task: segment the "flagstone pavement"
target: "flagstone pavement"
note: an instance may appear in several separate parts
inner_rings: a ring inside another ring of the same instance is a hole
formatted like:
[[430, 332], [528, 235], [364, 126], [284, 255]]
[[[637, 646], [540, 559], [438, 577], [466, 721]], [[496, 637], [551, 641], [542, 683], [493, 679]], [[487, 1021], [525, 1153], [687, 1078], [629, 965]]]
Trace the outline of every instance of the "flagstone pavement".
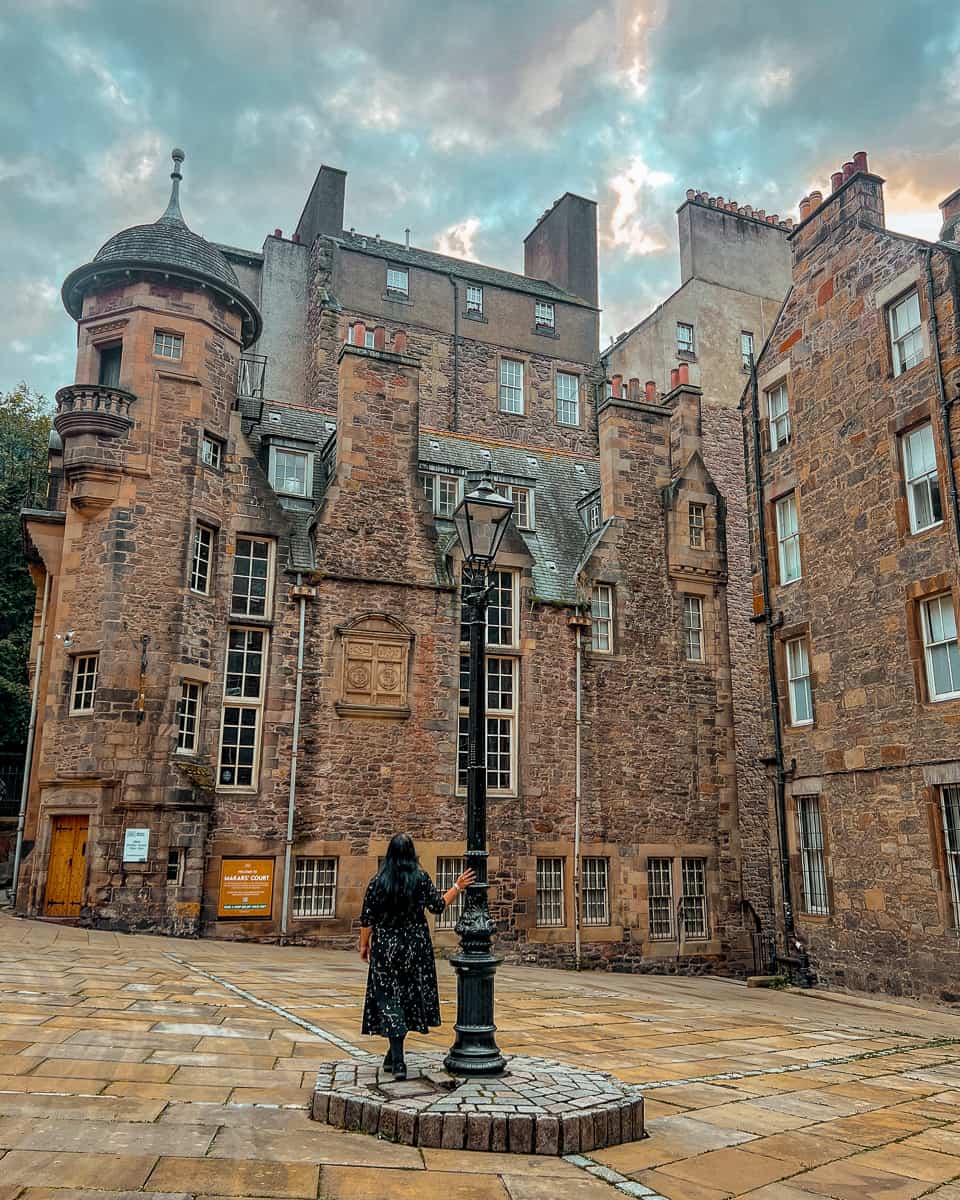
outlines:
[[[501, 1048], [606, 1070], [646, 1088], [648, 1139], [566, 1159], [417, 1149], [311, 1123], [306, 1112], [318, 1063], [382, 1050], [382, 1042], [358, 1035], [365, 968], [354, 954], [310, 949], [123, 935], [15, 919], [0, 912], [0, 1200], [184, 1200], [188, 1197], [303, 1200], [615, 1200], [618, 1195], [714, 1200], [747, 1195], [753, 1200], [904, 1200], [919, 1196], [960, 1200], [960, 1011], [827, 993], [755, 991], [725, 980], [572, 973], [506, 965], [498, 973], [497, 1016]], [[444, 1028], [427, 1038], [411, 1037], [411, 1050], [446, 1047], [454, 1014], [453, 971], [440, 963]]]

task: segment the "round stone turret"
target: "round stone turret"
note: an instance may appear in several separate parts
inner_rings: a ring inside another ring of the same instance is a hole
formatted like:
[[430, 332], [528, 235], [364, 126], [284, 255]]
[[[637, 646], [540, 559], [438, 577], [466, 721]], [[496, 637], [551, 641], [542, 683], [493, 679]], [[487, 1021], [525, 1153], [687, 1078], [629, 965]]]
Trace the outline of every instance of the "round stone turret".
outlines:
[[82, 315], [83, 299], [88, 292], [119, 283], [125, 278], [148, 276], [208, 289], [241, 314], [244, 348], [257, 339], [263, 323], [256, 305], [242, 290], [235, 272], [223, 253], [187, 226], [180, 211], [179, 188], [182, 177], [180, 168], [185, 156], [182, 150], [174, 148], [171, 196], [166, 210], [156, 222], [127, 228], [110, 237], [90, 262], [73, 271], [63, 284], [62, 297], [68, 312], [77, 320]]

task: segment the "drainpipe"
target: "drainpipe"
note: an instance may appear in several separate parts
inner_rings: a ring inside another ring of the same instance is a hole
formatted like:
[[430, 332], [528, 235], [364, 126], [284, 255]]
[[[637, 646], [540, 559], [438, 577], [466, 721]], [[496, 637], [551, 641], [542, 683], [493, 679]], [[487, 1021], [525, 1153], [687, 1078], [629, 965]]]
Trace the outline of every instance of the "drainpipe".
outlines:
[[756, 507], [764, 609], [761, 619], [765, 626], [768, 675], [774, 746], [775, 776], [775, 804], [779, 845], [779, 858], [784, 926], [785, 948], [791, 958], [795, 949], [802, 949], [796, 937], [792, 901], [790, 865], [788, 852], [785, 790], [786, 774], [784, 764], [780, 710], [775, 665], [774, 623], [771, 606], [766, 532], [764, 517], [764, 492], [763, 488], [758, 385], [755, 360], [751, 354], [750, 367], [752, 399], [753, 448], [755, 461]]
[[453, 339], [453, 386], [452, 409], [452, 430], [457, 432], [459, 416], [459, 290], [457, 281], [453, 273], [449, 273], [448, 278], [453, 289], [454, 304], [453, 319], [454, 330]]
[[942, 362], [935, 305], [932, 257], [934, 246], [930, 244], [925, 253], [925, 262], [930, 320], [930, 331], [933, 349], [939, 401], [943, 426], [943, 435], [951, 504], [953, 514], [955, 535], [960, 551], [960, 507], [958, 496], [950, 418], [951, 402], [947, 400], [945, 391]]
[[582, 683], [582, 628], [578, 623], [576, 631], [575, 711], [576, 715], [575, 742], [574, 879], [575, 923], [575, 963], [577, 971], [581, 970], [581, 926], [582, 922], [581, 887], [581, 801], [582, 797], [581, 776]]
[[17, 828], [11, 887], [11, 896], [15, 906], [19, 879], [25, 821], [30, 781], [32, 772], [32, 760], [37, 720], [38, 704], [51, 580], [50, 574], [46, 571], [43, 597], [29, 720], [24, 772]]
[[[304, 655], [306, 597], [302, 593], [299, 597], [299, 623], [294, 720], [292, 740], [290, 776], [284, 863], [280, 941], [284, 945], [288, 932], [291, 863], [293, 842], [297, 767], [298, 763]], [[302, 587], [302, 573], [297, 573], [297, 589]]]

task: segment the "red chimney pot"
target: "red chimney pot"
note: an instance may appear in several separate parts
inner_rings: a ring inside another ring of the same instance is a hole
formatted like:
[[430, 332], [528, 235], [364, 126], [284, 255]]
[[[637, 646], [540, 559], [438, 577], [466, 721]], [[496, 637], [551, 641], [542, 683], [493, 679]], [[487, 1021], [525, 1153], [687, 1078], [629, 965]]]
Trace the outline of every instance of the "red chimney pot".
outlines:
[[689, 365], [685, 362], [678, 365], [678, 382], [680, 385], [689, 384]]
[[670, 374], [670, 383], [671, 391], [675, 389], [679, 384], [679, 368], [672, 368]]
[[407, 335], [405, 331], [401, 330], [396, 330], [393, 336], [393, 348], [396, 353], [401, 354], [405, 353], [407, 346]]
[[276, 228], [274, 231], [274, 236], [277, 238], [282, 238], [282, 229]]
[[856, 151], [853, 157], [854, 167], [857, 172], [869, 172], [867, 151]]
[[374, 348], [380, 350], [385, 350], [385, 331], [383, 326], [377, 326], [374, 330]]
[[648, 403], [656, 403], [657, 399], [657, 395], [656, 382], [652, 380], [648, 380], [645, 384], [645, 398]]
[[843, 163], [842, 169], [844, 180], [849, 179], [855, 172], [855, 167], [853, 161], [851, 160]]
[[842, 184], [844, 180], [843, 170], [835, 172], [831, 176], [831, 191], [836, 192]]
[[613, 396], [617, 398], [622, 398], [622, 384], [623, 378], [621, 374], [616, 374], [611, 377], [612, 391]]

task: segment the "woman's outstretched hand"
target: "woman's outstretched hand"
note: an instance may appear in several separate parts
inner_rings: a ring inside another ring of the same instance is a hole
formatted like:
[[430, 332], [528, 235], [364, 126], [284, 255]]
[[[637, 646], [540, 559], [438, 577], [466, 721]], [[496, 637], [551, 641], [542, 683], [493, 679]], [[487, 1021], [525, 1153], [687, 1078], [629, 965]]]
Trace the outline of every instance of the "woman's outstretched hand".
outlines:
[[370, 946], [368, 942], [367, 944], [361, 944], [359, 948], [359, 954], [362, 961], [366, 963], [369, 962], [370, 954]]
[[474, 870], [468, 869], [463, 872], [456, 880], [456, 885], [461, 892], [474, 883], [476, 879], [476, 874]]

